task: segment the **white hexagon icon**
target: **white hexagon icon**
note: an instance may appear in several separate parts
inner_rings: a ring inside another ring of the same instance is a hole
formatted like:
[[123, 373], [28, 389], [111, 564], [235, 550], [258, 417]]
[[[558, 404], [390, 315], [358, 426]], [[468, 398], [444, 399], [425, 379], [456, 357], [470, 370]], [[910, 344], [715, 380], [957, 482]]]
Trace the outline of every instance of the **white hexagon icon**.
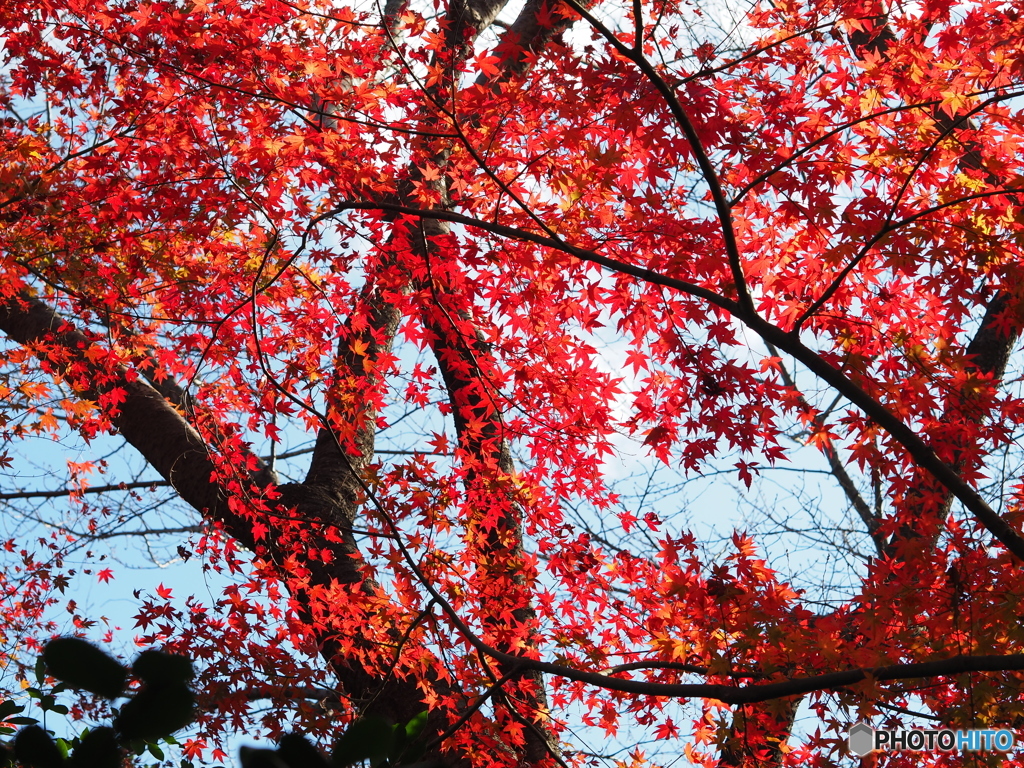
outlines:
[[857, 723], [852, 727], [848, 733], [848, 740], [849, 750], [856, 755], [863, 756], [869, 753], [873, 750], [874, 738], [874, 729], [865, 723]]

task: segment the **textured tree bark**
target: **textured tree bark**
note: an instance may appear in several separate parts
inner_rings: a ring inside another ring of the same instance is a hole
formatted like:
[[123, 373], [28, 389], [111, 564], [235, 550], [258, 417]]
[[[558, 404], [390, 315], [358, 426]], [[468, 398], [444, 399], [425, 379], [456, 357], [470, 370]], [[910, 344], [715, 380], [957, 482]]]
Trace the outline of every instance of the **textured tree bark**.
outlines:
[[[430, 343], [446, 385], [453, 410], [459, 447], [477, 463], [467, 474], [468, 507], [476, 511], [477, 518], [468, 522], [468, 533], [479, 554], [477, 572], [493, 589], [485, 604], [486, 624], [491, 632], [508, 638], [493, 644], [499, 651], [517, 655], [536, 647], [535, 632], [537, 618], [524, 572], [522, 509], [509, 484], [515, 470], [495, 390], [490, 390], [485, 370], [494, 365], [489, 348], [466, 314], [446, 310], [439, 296], [438, 307], [423, 320], [430, 334]], [[557, 743], [542, 719], [548, 710], [543, 676], [538, 670], [515, 673], [503, 664], [494, 663], [496, 678], [509, 676], [509, 687], [518, 686], [516, 694], [499, 693], [497, 699], [503, 706], [503, 714], [526, 725], [524, 757], [530, 765], [560, 752]], [[501, 617], [508, 612], [512, 618], [512, 626]]]
[[[800, 697], [795, 697], [752, 705], [740, 705], [735, 708], [728, 741], [720, 753], [719, 766], [742, 766], [746, 768], [767, 768], [783, 764], [785, 757], [784, 745], [791, 734]], [[772, 746], [763, 747], [766, 743]]]

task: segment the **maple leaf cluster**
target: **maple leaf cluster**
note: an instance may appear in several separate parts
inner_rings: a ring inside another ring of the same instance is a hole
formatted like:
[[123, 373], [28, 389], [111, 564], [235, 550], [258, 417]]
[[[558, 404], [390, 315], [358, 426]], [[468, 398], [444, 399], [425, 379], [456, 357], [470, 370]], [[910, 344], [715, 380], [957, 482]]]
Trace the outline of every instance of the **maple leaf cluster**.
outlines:
[[[0, 663], [13, 670], [2, 696], [14, 698], [28, 658], [58, 631], [54, 610], [71, 584], [116, 585], [118, 572], [99, 551], [130, 525], [227, 584], [212, 598], [170, 582], [137, 597], [136, 640], [196, 660], [199, 726], [181, 747], [186, 760], [224, 759], [224, 741], [242, 730], [279, 737], [287, 721], [326, 744], [352, 720], [417, 725], [417, 751], [446, 765], [586, 765], [601, 759], [580, 732], [629, 742], [612, 763], [641, 766], [679, 759], [711, 766], [842, 765], [851, 723], [1020, 727], [1024, 540], [1018, 442], [1024, 414], [1015, 358], [1024, 320], [1024, 113], [1024, 20], [1013, 4], [986, 0], [889, 6], [877, 0], [792, 0], [756, 5], [732, 26], [687, 2], [561, 0], [344, 3], [217, 0], [14, 0], [0, 9], [0, 221], [0, 463], [12, 522], [4, 529]], [[679, 497], [619, 492], [615, 466], [638, 456], [688, 480], [717, 477], [759, 499], [744, 532], [706, 536], [668, 509]], [[850, 512], [798, 526], [759, 491], [810, 452], [833, 489], [824, 502]], [[851, 564], [831, 584], [811, 586], [775, 545], [780, 529], [792, 547], [811, 541]], [[62, 491], [26, 489], [36, 446], [76, 440], [95, 457], [71, 457]], [[887, 765], [956, 765], [956, 754], [886, 754]], [[75, 630], [90, 631], [102, 619], [68, 603]], [[800, 706], [820, 720], [810, 728], [794, 725]]]

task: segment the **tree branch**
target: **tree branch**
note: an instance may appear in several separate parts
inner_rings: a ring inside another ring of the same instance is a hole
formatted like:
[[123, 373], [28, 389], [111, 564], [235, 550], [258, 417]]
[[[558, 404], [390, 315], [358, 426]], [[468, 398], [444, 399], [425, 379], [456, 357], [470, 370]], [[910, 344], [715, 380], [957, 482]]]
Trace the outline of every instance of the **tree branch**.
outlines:
[[119, 491], [127, 491], [135, 489], [170, 486], [170, 482], [166, 480], [152, 480], [94, 486], [90, 486], [83, 489], [76, 489], [72, 488], [52, 491], [29, 491], [0, 493], [0, 500], [29, 499], [47, 499], [64, 497], [74, 494], [98, 494]]
[[612, 678], [602, 673], [572, 669], [563, 665], [501, 654], [493, 649], [488, 649], [488, 654], [511, 665], [517, 661], [520, 668], [535, 669], [546, 673], [610, 690], [669, 698], [700, 698], [717, 700], [732, 705], [757, 703], [771, 700], [852, 686], [870, 679], [884, 682], [890, 681], [953, 676], [974, 672], [1007, 672], [1024, 670], [1024, 654], [972, 656], [959, 656], [933, 661], [844, 670], [813, 676], [794, 678], [781, 682], [733, 686], [717, 684], [674, 684]]
[[[0, 303], [0, 330], [15, 342], [34, 349], [36, 355], [59, 376], [69, 376], [73, 365], [76, 369], [76, 388], [80, 397], [96, 400], [116, 389], [125, 393], [117, 411], [112, 413], [110, 420], [127, 442], [137, 449], [183, 500], [204, 515], [223, 524], [228, 534], [250, 549], [254, 546], [250, 522], [229, 508], [226, 495], [211, 479], [217, 472], [208, 448], [200, 435], [168, 401], [149, 384], [121, 365], [113, 371], [100, 369], [86, 354], [95, 342], [76, 329], [41, 300], [23, 293]], [[50, 354], [46, 348], [56, 345], [58, 354]]]
[[326, 218], [346, 210], [365, 209], [389, 210], [426, 219], [432, 218], [459, 223], [506, 237], [525, 241], [552, 248], [621, 273], [628, 274], [655, 285], [661, 285], [704, 299], [714, 306], [724, 309], [743, 323], [766, 342], [786, 351], [864, 412], [904, 447], [918, 465], [928, 471], [964, 505], [992, 535], [1019, 559], [1024, 560], [1024, 538], [999, 516], [969, 484], [935, 454], [925, 441], [880, 402], [868, 394], [843, 372], [833, 367], [814, 351], [804, 345], [798, 336], [783, 330], [757, 315], [744, 312], [738, 304], [708, 289], [644, 268], [632, 265], [565, 242], [522, 230], [447, 211], [433, 209], [425, 210], [376, 202], [348, 202], [321, 217]]

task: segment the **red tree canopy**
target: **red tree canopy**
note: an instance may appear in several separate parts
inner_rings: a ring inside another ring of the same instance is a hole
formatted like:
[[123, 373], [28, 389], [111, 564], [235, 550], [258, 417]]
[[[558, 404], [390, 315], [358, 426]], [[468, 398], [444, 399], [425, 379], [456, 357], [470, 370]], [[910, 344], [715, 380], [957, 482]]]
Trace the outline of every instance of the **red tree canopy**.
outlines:
[[[162, 591], [141, 600], [139, 643], [164, 645], [197, 658], [202, 721], [184, 754], [208, 759], [230, 734], [260, 725], [273, 736], [293, 722], [327, 741], [359, 714], [404, 723], [427, 710], [426, 754], [451, 766], [596, 765], [586, 727], [645, 743], [603, 762], [738, 766], [843, 763], [852, 722], [1016, 728], [1024, 713], [1019, 687], [1023, 549], [1017, 443], [1024, 411], [1011, 360], [1024, 322], [1022, 231], [1024, 24], [1012, 2], [775, 1], [751, 8], [729, 28], [724, 11], [668, 1], [527, 0], [521, 7], [485, 0], [347, 5], [309, 0], [43, 0], [3, 7], [0, 281], [3, 465], [31, 456], [41, 437], [85, 439], [97, 455], [70, 465], [76, 525], [37, 506], [41, 491], [6, 475], [8, 515], [43, 519], [47, 532], [7, 529], [3, 652], [8, 663], [24, 662], [52, 630], [44, 622], [70, 579], [68, 557], [88, 546], [91, 578], [109, 579], [100, 533], [145, 512], [163, 485], [193, 511], [169, 541], [194, 566], [244, 572], [217, 600]], [[690, 478], [723, 470], [753, 490], [776, 468], [800, 468], [799, 446], [815, 447], [835, 489], [819, 522], [803, 532], [851, 563], [828, 589], [807, 590], [800, 562], [774, 547], [770, 522], [785, 516], [766, 495], [743, 530], [724, 543], [686, 529], [667, 505], [614, 493], [621, 456], [647, 455]], [[137, 477], [92, 475], [113, 439], [148, 467]], [[959, 754], [888, 754], [889, 765], [955, 764]], [[819, 721], [793, 726], [799, 705]]]

